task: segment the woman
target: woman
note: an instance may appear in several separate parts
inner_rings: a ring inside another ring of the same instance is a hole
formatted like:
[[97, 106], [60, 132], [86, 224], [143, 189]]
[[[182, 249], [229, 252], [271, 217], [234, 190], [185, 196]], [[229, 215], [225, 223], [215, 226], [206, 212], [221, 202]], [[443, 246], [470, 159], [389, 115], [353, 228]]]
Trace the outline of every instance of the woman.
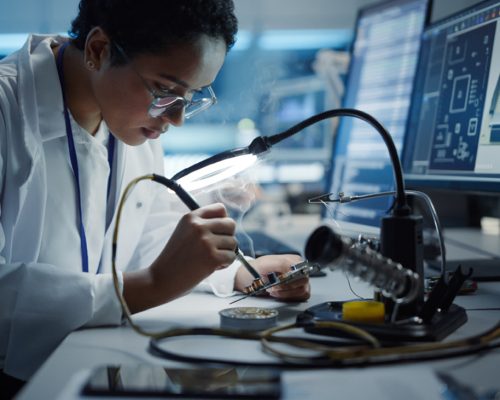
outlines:
[[[234, 41], [237, 25], [231, 0], [194, 0], [186, 1], [144, 0], [82, 0], [68, 39], [52, 36], [30, 36], [24, 48], [0, 62], [1, 229], [0, 242], [0, 359], [3, 379], [28, 379], [67, 334], [77, 328], [121, 323], [121, 310], [113, 290], [110, 265], [111, 237], [115, 221], [116, 204], [127, 183], [135, 177], [154, 172], [162, 174], [163, 156], [158, 137], [172, 125], [177, 126], [215, 102], [215, 96], [210, 87]], [[132, 313], [162, 304], [183, 294], [201, 281], [219, 295], [229, 295], [249, 284], [252, 278], [235, 260], [235, 224], [221, 204], [214, 204], [184, 214], [169, 237], [166, 228], [169, 221], [168, 194], [161, 186], [152, 184], [138, 186], [127, 201], [121, 226], [117, 259], [123, 293]], [[300, 259], [292, 255], [263, 257], [252, 262], [260, 272], [285, 271]], [[271, 295], [279, 299], [306, 300], [309, 296], [309, 284], [306, 279], [272, 290]]]

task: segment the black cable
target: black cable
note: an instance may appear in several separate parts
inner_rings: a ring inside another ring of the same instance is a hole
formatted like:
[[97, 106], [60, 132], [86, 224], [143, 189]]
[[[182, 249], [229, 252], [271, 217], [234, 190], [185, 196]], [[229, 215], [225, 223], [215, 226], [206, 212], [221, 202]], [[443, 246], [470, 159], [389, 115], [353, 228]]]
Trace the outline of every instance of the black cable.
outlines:
[[271, 146], [289, 137], [311, 125], [325, 119], [343, 116], [351, 116], [362, 120], [370, 124], [382, 137], [387, 147], [390, 156], [395, 178], [397, 195], [396, 196], [396, 204], [395, 211], [397, 215], [408, 215], [410, 212], [406, 199], [402, 168], [396, 147], [390, 134], [380, 122], [370, 115], [357, 109], [342, 108], [327, 111], [313, 116], [303, 121], [280, 133], [264, 138]]
[[315, 358], [311, 357], [310, 362], [306, 363], [278, 362], [265, 362], [243, 361], [181, 355], [162, 348], [160, 343], [161, 339], [151, 339], [149, 343], [149, 351], [152, 355], [166, 359], [190, 363], [217, 364], [236, 366], [265, 367], [272, 367], [286, 369], [324, 369], [328, 368], [337, 369], [350, 368], [371, 367], [429, 361], [455, 358], [475, 354], [479, 355], [493, 349], [500, 348], [500, 342], [483, 345], [479, 344], [463, 349], [443, 352], [437, 351], [427, 354], [420, 354], [398, 355], [398, 358], [379, 360], [368, 360], [364, 359], [356, 360], [349, 359], [345, 361]]
[[200, 208], [199, 204], [195, 200], [187, 191], [174, 180], [166, 178], [160, 175], [152, 174], [152, 180], [161, 184], [165, 186], [175, 192], [176, 194], [187, 207], [192, 211], [196, 210], [196, 209]]
[[[293, 356], [279, 358], [289, 360], [284, 362], [258, 362], [217, 359], [205, 357], [197, 357], [180, 355], [162, 348], [160, 342], [165, 339], [199, 335], [212, 336], [249, 340], [261, 340], [265, 350], [270, 351], [269, 342], [293, 345], [297, 341], [315, 343], [317, 342], [304, 338], [273, 336], [272, 331], [278, 331], [274, 328], [262, 333], [238, 332], [208, 328], [179, 329], [163, 337], [152, 338], [149, 343], [149, 350], [153, 355], [172, 360], [194, 363], [204, 363], [230, 365], [234, 366], [239, 365], [262, 367], [274, 367], [294, 369], [341, 368], [364, 367], [426, 361], [453, 358], [474, 354], [478, 354], [500, 347], [499, 333], [500, 321], [496, 325], [484, 332], [459, 341], [460, 346], [454, 347], [446, 347], [448, 343], [443, 343], [443, 348], [432, 348], [420, 350], [396, 353], [378, 354], [365, 353], [360, 348], [355, 357], [334, 358], [322, 356], [316, 357], [312, 356], [306, 359], [292, 360]], [[299, 324], [292, 324], [288, 328], [299, 328]]]

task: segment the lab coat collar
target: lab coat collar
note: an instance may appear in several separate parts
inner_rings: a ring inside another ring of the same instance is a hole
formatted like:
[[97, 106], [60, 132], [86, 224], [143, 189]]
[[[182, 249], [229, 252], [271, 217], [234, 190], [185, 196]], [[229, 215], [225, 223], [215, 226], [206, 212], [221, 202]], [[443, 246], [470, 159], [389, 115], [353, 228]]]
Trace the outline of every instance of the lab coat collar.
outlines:
[[52, 52], [52, 46], [57, 43], [62, 43], [68, 39], [60, 37], [53, 37], [32, 35], [32, 45], [30, 49], [30, 57], [36, 91], [35, 93], [38, 112], [40, 136], [43, 142], [58, 138], [65, 135], [65, 126], [63, 113], [64, 109], [61, 84], [58, 76], [56, 62]]
[[[65, 129], [63, 112], [64, 108], [63, 104], [62, 91], [58, 76], [56, 63], [51, 48], [56, 43], [63, 43], [69, 39], [60, 36], [38, 35], [30, 35], [27, 41], [19, 53], [19, 83], [22, 93], [34, 93], [34, 96], [20, 96], [20, 107], [24, 117], [25, 131], [31, 131], [44, 142], [61, 137], [65, 135]], [[26, 145], [35, 157], [36, 151], [31, 140], [26, 140]]]
[[[18, 97], [20, 113], [23, 117], [21, 120], [21, 129], [24, 145], [33, 160], [39, 155], [40, 147], [36, 144], [41, 139], [38, 124], [39, 120], [37, 110], [37, 106], [35, 92], [35, 82], [30, 58], [31, 56], [31, 50], [36, 41], [35, 35], [30, 35], [22, 48], [18, 53], [18, 86], [20, 95]], [[21, 177], [21, 181], [27, 181], [30, 176]], [[29, 173], [33, 169], [27, 168], [24, 170]], [[39, 140], [33, 140], [33, 138], [38, 138]]]

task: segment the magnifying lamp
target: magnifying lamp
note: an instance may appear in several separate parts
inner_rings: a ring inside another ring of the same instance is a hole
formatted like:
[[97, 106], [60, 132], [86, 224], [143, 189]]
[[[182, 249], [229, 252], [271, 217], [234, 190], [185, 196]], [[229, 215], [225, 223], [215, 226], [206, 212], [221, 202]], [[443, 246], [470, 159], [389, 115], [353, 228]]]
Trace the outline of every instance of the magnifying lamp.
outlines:
[[329, 110], [311, 117], [280, 133], [270, 136], [259, 136], [252, 141], [249, 146], [222, 152], [199, 162], [175, 174], [172, 179], [180, 184], [185, 190], [190, 191], [201, 189], [235, 175], [247, 169], [270, 150], [272, 146], [296, 134], [309, 126], [326, 119], [344, 116], [354, 117], [363, 120], [371, 125], [382, 137], [387, 146], [393, 167], [397, 190], [394, 212], [399, 215], [408, 215], [410, 211], [406, 201], [402, 170], [395, 145], [389, 133], [374, 117], [360, 110], [346, 108]]

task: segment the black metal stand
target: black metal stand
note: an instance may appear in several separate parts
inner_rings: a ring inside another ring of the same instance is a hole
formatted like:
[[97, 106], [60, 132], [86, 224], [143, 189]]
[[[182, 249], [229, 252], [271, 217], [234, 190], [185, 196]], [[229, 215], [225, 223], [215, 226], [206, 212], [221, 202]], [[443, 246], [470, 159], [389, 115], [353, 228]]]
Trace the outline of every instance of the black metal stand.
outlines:
[[[411, 320], [407, 322], [400, 321], [395, 323], [388, 322], [379, 324], [375, 323], [371, 324], [354, 322], [348, 322], [351, 324], [369, 332], [380, 340], [385, 343], [415, 342], [428, 341], [439, 341], [446, 337], [457, 329], [467, 321], [467, 316], [465, 311], [462, 307], [452, 304], [446, 312], [436, 312], [428, 322], [419, 323]], [[326, 302], [311, 307], [297, 316], [297, 322], [303, 326], [306, 332], [328, 336], [345, 337], [340, 331], [328, 328], [316, 328], [308, 325], [313, 322], [324, 321], [334, 321], [338, 322], [342, 321], [342, 306], [343, 302]]]

